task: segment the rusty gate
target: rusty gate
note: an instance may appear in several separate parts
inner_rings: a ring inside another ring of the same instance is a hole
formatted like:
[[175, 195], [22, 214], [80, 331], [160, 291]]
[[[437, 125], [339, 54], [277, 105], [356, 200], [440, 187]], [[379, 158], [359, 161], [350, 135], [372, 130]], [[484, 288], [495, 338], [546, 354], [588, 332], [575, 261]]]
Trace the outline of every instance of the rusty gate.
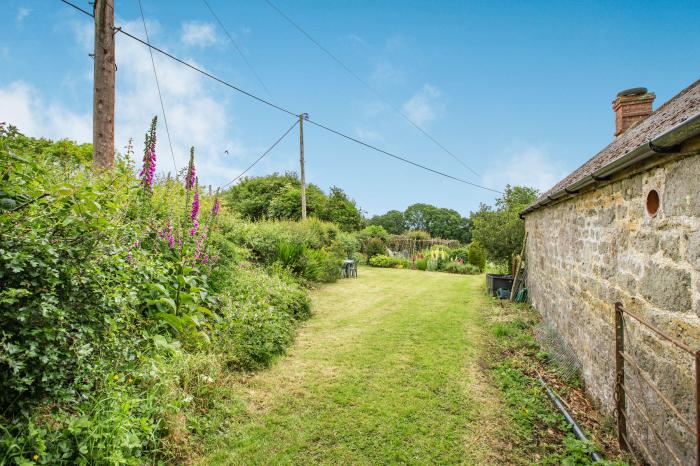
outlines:
[[[700, 465], [700, 350], [693, 350], [685, 344], [670, 336], [639, 316], [625, 309], [621, 303], [615, 303], [615, 344], [616, 366], [615, 388], [614, 392], [618, 439], [621, 448], [635, 455], [635, 449], [643, 453], [645, 460], [654, 465], [664, 464], [663, 456], [679, 465], [692, 464]], [[641, 329], [649, 331], [660, 341], [668, 342], [678, 351], [684, 353], [694, 368], [694, 393], [693, 414], [684, 416], [679, 409], [662, 391], [658, 385], [645, 371], [629, 350], [630, 330], [626, 331], [627, 325], [639, 325]], [[652, 420], [653, 416], [647, 406], [645, 393], [643, 387], [647, 387], [655, 397], [662, 401], [664, 414], [676, 420], [679, 427], [690, 439], [694, 439], [694, 462], [669, 444], [668, 433], [658, 428]], [[647, 438], [653, 438], [655, 444], [664, 450], [665, 454], [661, 453], [650, 444], [629, 419], [634, 416], [637, 421], [636, 425], [645, 427], [647, 431]], [[639, 398], [633, 397], [630, 385], [631, 380], [635, 380]], [[695, 419], [689, 421], [690, 416]]]

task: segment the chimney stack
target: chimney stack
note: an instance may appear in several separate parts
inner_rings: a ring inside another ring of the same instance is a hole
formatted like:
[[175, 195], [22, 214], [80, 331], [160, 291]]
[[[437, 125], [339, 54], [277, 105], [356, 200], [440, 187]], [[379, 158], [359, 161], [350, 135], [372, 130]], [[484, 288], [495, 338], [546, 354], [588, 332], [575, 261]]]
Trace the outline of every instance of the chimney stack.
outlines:
[[618, 93], [616, 98], [611, 105], [615, 114], [615, 136], [618, 136], [648, 117], [652, 112], [652, 105], [655, 98], [655, 94], [649, 92], [643, 87], [624, 90]]

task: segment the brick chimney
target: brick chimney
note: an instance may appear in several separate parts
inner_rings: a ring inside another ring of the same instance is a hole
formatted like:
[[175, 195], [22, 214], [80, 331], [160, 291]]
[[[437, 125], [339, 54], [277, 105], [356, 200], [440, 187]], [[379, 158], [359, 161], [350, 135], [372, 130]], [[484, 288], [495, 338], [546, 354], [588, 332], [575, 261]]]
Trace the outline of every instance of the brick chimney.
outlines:
[[648, 92], [646, 88], [640, 87], [626, 90], [619, 92], [612, 104], [613, 111], [615, 112], [615, 136], [618, 136], [648, 117], [652, 112], [652, 105], [656, 94]]

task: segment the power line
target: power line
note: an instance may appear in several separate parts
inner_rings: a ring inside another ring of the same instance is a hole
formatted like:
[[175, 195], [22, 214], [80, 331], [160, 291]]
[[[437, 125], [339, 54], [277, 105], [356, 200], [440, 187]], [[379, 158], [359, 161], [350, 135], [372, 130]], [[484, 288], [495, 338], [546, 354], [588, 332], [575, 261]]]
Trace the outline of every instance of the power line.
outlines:
[[221, 28], [231, 41], [241, 57], [247, 66], [256, 78], [267, 94], [268, 96], [272, 96], [269, 90], [261, 78], [252, 65], [248, 60], [236, 41], [214, 11], [207, 0], [202, 0]]
[[225, 189], [243, 176], [259, 162], [281, 142], [292, 130], [299, 122], [299, 120], [295, 120], [294, 124], [281, 136], [257, 159], [251, 164], [241, 173], [236, 177], [221, 187]]
[[265, 0], [267, 4], [271, 7], [313, 43], [344, 69], [347, 72], [371, 91], [376, 96], [393, 109], [397, 113], [445, 152], [475, 175], [480, 176], [477, 172], [458, 157], [424, 129], [416, 123], [356, 73], [333, 53], [325, 47], [286, 14], [270, 0]]
[[308, 122], [329, 132], [381, 153], [414, 166], [465, 184], [496, 193], [503, 194], [502, 192], [497, 190], [476, 184], [468, 181], [445, 173], [428, 167], [377, 147], [341, 132], [335, 130], [322, 124], [309, 119]]
[[[177, 166], [174, 154], [167, 118], [162, 95], [159, 84], [155, 61], [153, 55], [152, 49], [149, 47], [149, 52], [152, 64], [153, 71], [163, 116], [167, 136], [172, 158], [175, 173], [177, 176]], [[149, 36], [146, 22], [142, 6], [142, 1], [138, 0], [139, 7], [146, 36], [146, 41], [150, 44]]]
[[[195, 66], [163, 50], [120, 28], [116, 28], [116, 31], [154, 50], [191, 69], [203, 75], [245, 95], [255, 100], [294, 117], [298, 118], [298, 114], [282, 107], [242, 89]], [[479, 185], [425, 166], [384, 150], [365, 142], [319, 123], [312, 120], [308, 119], [310, 123], [327, 131], [386, 155], [414, 166], [453, 180], [475, 187], [496, 193], [503, 194], [502, 192], [494, 189]], [[93, 18], [92, 14], [72, 3], [67, 0], [58, 0]]]

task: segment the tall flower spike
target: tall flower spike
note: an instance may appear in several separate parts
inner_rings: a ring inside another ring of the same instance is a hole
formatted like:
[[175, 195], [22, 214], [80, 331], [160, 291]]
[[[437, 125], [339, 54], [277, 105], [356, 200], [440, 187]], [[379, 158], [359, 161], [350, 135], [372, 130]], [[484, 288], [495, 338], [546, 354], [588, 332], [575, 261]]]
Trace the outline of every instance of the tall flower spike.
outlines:
[[220, 199], [217, 192], [211, 212], [212, 216], [215, 217], [218, 215], [221, 206]]
[[196, 178], [196, 172], [194, 160], [194, 147], [191, 147], [190, 156], [187, 172], [185, 180], [185, 188], [189, 190], [195, 186]]
[[194, 195], [191, 210], [191, 212], [190, 216], [192, 221], [194, 222], [196, 221], [200, 206], [199, 197], [198, 186], [195, 180], [194, 189]]
[[156, 134], [157, 116], [154, 116], [150, 128], [145, 137], [144, 149], [143, 166], [140, 173], [141, 183], [145, 191], [152, 192], [153, 182], [156, 166], [156, 154], [155, 150], [156, 138]]

